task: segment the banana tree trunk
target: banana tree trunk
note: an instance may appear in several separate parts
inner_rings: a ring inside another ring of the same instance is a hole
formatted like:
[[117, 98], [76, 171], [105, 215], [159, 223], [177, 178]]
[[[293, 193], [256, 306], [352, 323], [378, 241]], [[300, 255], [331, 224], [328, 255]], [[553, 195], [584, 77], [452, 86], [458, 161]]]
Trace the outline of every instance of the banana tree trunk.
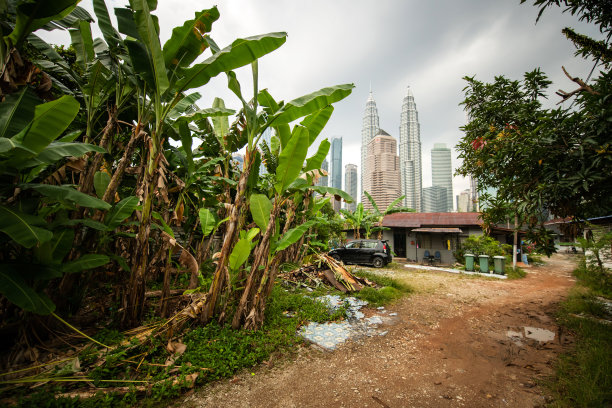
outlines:
[[129, 283], [123, 298], [123, 310], [122, 325], [125, 327], [133, 326], [139, 323], [143, 313], [144, 305], [145, 283], [146, 285], [145, 275], [149, 262], [149, 239], [151, 227], [151, 216], [154, 197], [157, 185], [158, 168], [162, 153], [157, 146], [155, 135], [153, 135], [153, 140], [149, 154], [148, 165], [146, 166], [144, 180], [143, 180], [145, 196], [143, 202], [143, 207], [132, 267], [132, 273], [130, 277]]
[[244, 166], [238, 182], [236, 196], [233, 206], [231, 210], [223, 243], [215, 272], [213, 276], [213, 281], [206, 300], [206, 304], [203, 309], [201, 317], [202, 323], [208, 323], [211, 319], [218, 307], [220, 296], [225, 287], [227, 278], [227, 267], [230, 255], [237, 238], [240, 225], [242, 224], [241, 218], [244, 216], [243, 207], [245, 203], [245, 198], [248, 180], [251, 168], [251, 154], [247, 151], [245, 157]]
[[[84, 174], [83, 173], [78, 187], [78, 191], [88, 194], [93, 191], [95, 174], [99, 169], [101, 165], [103, 157], [103, 153], [95, 153]], [[111, 107], [108, 111], [109, 116], [100, 141], [99, 146], [105, 149], [108, 147], [112, 131], [116, 129], [117, 119], [117, 111], [116, 107]]]
[[268, 261], [270, 250], [270, 240], [276, 229], [276, 219], [280, 210], [277, 199], [275, 201], [274, 206], [265, 232], [255, 251], [255, 253], [246, 285], [233, 318], [232, 325], [233, 329], [238, 329], [242, 324], [247, 316], [248, 309], [253, 305], [255, 296], [268, 265]]
[[130, 164], [132, 155], [134, 151], [135, 145], [138, 140], [146, 134], [140, 130], [138, 125], [133, 132], [116, 169], [103, 196], [103, 200], [110, 203], [113, 199], [127, 167]]

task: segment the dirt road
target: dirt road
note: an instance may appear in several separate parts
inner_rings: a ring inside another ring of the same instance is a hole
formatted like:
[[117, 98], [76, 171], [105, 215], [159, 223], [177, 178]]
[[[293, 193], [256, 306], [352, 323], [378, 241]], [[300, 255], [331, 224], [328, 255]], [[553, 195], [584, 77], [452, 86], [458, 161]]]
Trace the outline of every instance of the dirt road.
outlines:
[[[417, 293], [387, 308], [398, 313], [396, 320], [387, 326], [388, 334], [350, 342], [332, 353], [305, 347], [293, 361], [273, 362], [254, 371], [255, 376], [245, 372], [233, 379], [212, 384], [185, 398], [176, 406], [189, 407], [505, 407], [535, 407], [544, 404], [543, 392], [537, 381], [552, 373], [552, 365], [559, 354], [572, 340], [560, 332], [554, 322], [554, 312], [574, 282], [570, 272], [574, 266], [572, 255], [556, 255], [544, 266], [529, 268], [527, 278], [511, 281], [471, 278], [439, 272], [408, 270], [393, 273], [418, 289]], [[531, 335], [543, 335], [543, 342], [531, 339]]]

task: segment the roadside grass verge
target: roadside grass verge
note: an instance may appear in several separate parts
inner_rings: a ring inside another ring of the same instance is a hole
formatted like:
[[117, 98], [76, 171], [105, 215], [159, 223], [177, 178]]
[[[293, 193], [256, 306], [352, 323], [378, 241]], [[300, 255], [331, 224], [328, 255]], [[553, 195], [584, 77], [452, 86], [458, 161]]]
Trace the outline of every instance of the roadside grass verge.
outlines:
[[561, 355], [556, 365], [556, 371], [554, 377], [546, 383], [552, 394], [553, 400], [548, 406], [553, 408], [596, 407], [603, 407], [612, 406], [612, 325], [609, 321], [612, 317], [598, 297], [603, 293], [609, 293], [610, 288], [603, 287], [588, 273], [592, 270], [583, 263], [574, 272], [580, 282], [571, 291], [566, 301], [562, 303], [558, 316], [558, 321], [562, 328], [575, 336], [575, 344], [572, 350]]
[[505, 272], [508, 280], [520, 279], [523, 278], [527, 276], [527, 272], [518, 266], [516, 267], [515, 267], [510, 266], [505, 268]]

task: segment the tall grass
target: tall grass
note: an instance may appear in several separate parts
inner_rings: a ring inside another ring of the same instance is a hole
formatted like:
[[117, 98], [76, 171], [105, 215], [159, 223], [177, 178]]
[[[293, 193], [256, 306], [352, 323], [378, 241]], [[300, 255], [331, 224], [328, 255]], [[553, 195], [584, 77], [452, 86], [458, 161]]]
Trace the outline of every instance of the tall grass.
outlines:
[[604, 294], [610, 294], [609, 288], [601, 285], [602, 280], [595, 276], [596, 272], [582, 262], [574, 273], [579, 281], [578, 285], [571, 291], [569, 297], [561, 306], [558, 316], [558, 321], [564, 330], [574, 334], [575, 338], [575, 345], [573, 350], [560, 356], [556, 366], [555, 376], [547, 384], [552, 393], [554, 400], [548, 405], [555, 408], [584, 407], [612, 407], [612, 326], [609, 322], [612, 317], [607, 311], [597, 296]]

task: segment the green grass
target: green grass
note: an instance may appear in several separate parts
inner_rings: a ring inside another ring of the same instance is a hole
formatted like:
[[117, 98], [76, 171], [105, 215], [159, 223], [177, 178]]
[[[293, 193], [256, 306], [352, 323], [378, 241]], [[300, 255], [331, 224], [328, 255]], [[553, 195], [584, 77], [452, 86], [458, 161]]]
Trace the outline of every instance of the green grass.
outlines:
[[521, 268], [517, 266], [518, 267], [516, 267], [509, 266], [505, 268], [505, 273], [508, 279], [512, 280], [515, 279], [520, 279], [526, 277], [527, 273], [526, 271]]
[[360, 270], [354, 272], [355, 275], [369, 280], [374, 282], [381, 287], [377, 289], [376, 288], [366, 287], [359, 292], [357, 292], [354, 296], [367, 301], [373, 306], [382, 306], [393, 302], [415, 291], [412, 287], [393, 278], [366, 271]]
[[584, 286], [589, 288], [595, 294], [610, 298], [612, 298], [612, 275], [608, 269], [602, 271], [593, 265], [587, 265], [586, 259], [582, 258], [579, 263], [578, 267], [573, 273]]
[[[313, 298], [325, 293], [321, 290], [311, 293], [302, 290], [290, 292], [276, 284], [267, 307], [264, 325], [259, 331], [233, 330], [227, 326], [223, 327], [214, 322], [202, 327], [194, 327], [182, 336], [182, 342], [188, 346], [185, 353], [176, 360], [174, 366], [162, 367], [168, 357], [165, 340], [156, 339], [150, 344], [128, 351], [123, 346], [106, 356], [106, 363], [89, 370], [87, 375], [97, 387], [109, 387], [100, 380], [117, 379], [145, 379], [155, 384], [144, 400], [137, 399], [140, 406], [157, 405], [162, 401], [179, 396], [188, 384], [173, 384], [177, 377], [184, 379], [189, 374], [198, 373], [197, 384], [201, 385], [219, 379], [231, 376], [241, 370], [253, 367], [269, 358], [273, 354], [291, 354], [303, 340], [296, 334], [300, 325], [311, 321], [322, 322], [341, 319], [345, 316], [346, 307], [330, 312], [325, 304]], [[25, 391], [19, 400], [20, 407], [130, 407], [136, 405], [136, 393], [130, 393], [124, 396], [109, 392], [89, 399], [81, 400], [74, 398], [55, 398], [53, 394], [69, 391], [69, 387], [62, 389], [56, 386], [51, 386], [29, 396]], [[100, 340], [116, 343], [122, 340], [123, 336], [115, 330], [102, 330], [96, 337]], [[125, 360], [138, 353], [146, 353], [146, 363], [136, 371], [134, 365], [126, 364]], [[80, 356], [83, 363], [93, 364], [97, 361], [99, 353], [89, 349]], [[117, 383], [110, 386], [120, 386], [125, 384]]]
[[554, 400], [548, 405], [553, 408], [596, 407], [607, 407], [612, 405], [612, 325], [603, 323], [601, 319], [611, 319], [611, 317], [596, 297], [603, 292], [588, 276], [588, 268], [583, 264], [574, 272], [579, 279], [579, 283], [570, 293], [566, 301], [562, 303], [558, 316], [558, 322], [566, 332], [571, 332], [575, 337], [575, 343], [572, 351], [562, 354], [557, 362], [555, 376], [546, 383], [552, 394]]

